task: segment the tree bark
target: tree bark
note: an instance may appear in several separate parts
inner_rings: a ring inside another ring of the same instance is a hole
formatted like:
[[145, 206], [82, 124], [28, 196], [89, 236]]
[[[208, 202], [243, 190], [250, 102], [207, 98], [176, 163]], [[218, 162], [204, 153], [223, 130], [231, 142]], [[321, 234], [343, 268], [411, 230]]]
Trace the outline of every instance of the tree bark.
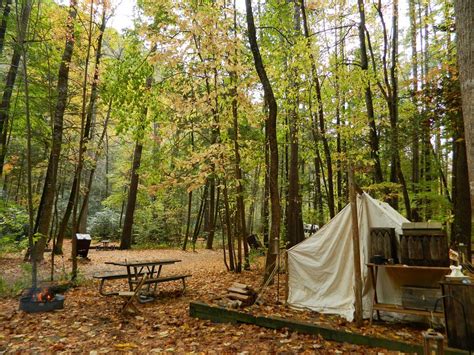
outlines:
[[[303, 222], [302, 215], [302, 204], [300, 192], [299, 165], [299, 116], [298, 112], [299, 108], [299, 90], [298, 73], [296, 69], [293, 69], [290, 74], [292, 78], [290, 82], [292, 82], [290, 91], [291, 93], [290, 101], [292, 105], [289, 116], [289, 133], [290, 145], [288, 180], [288, 196], [286, 217], [287, 249], [304, 240]], [[301, 30], [300, 19], [300, 13], [301, 9], [298, 3], [300, 0], [294, 0], [294, 28], [296, 36], [300, 35]]]
[[[103, 34], [105, 30], [106, 22], [106, 13], [104, 9], [102, 16], [102, 20], [98, 37], [95, 58], [95, 63], [93, 79], [91, 86], [91, 92], [87, 109], [85, 105], [86, 100], [87, 76], [87, 70], [89, 59], [89, 54], [87, 57], [83, 85], [83, 101], [84, 103], [82, 116], [84, 124], [84, 129], [82, 130], [79, 151], [80, 149], [79, 159], [75, 171], [72, 185], [67, 205], [59, 229], [54, 251], [57, 255], [62, 254], [62, 247], [65, 234], [69, 221], [75, 205], [79, 203], [79, 196], [81, 177], [84, 164], [84, 158], [87, 150], [87, 146], [90, 139], [93, 115], [95, 111], [95, 107], [98, 96], [99, 74], [102, 51]], [[90, 20], [92, 25], [92, 19], [93, 3], [91, 3], [91, 16]], [[89, 36], [89, 51], [92, 45], [91, 39]], [[88, 201], [84, 200], [83, 204], [87, 205]], [[74, 237], [76, 231], [73, 231], [72, 236]], [[89, 30], [91, 35], [92, 27]], [[73, 221], [74, 225], [77, 221]]]
[[38, 260], [42, 259], [45, 246], [49, 231], [55, 194], [59, 161], [61, 152], [63, 128], [63, 120], [65, 109], [67, 104], [68, 92], [69, 70], [75, 42], [75, 36], [74, 25], [77, 13], [76, 4], [77, 6], [77, 0], [71, 0], [70, 5], [67, 23], [66, 42], [59, 70], [57, 89], [58, 94], [54, 117], [51, 152], [41, 199], [38, 211], [35, 230], [41, 236], [34, 249], [34, 257]]
[[255, 24], [253, 14], [251, 0], [246, 0], [246, 15], [248, 32], [248, 36], [256, 70], [263, 87], [265, 100], [268, 105], [269, 112], [266, 124], [266, 128], [268, 132], [268, 142], [270, 154], [269, 177], [271, 208], [271, 217], [270, 246], [266, 259], [264, 281], [265, 282], [269, 279], [275, 267], [276, 259], [276, 255], [273, 251], [279, 248], [280, 227], [281, 217], [281, 210], [278, 187], [278, 159], [277, 128], [277, 105], [271, 84], [268, 78], [261, 56], [257, 41]]
[[[383, 176], [379, 154], [380, 150], [379, 145], [379, 138], [375, 122], [375, 118], [372, 91], [369, 77], [366, 79], [367, 83], [365, 89], [365, 100], [370, 134], [369, 132], [371, 156], [374, 161], [374, 178], [375, 182], [379, 183], [383, 182]], [[358, 7], [360, 19], [359, 28], [360, 54], [361, 68], [366, 74], [368, 71], [368, 61], [365, 30], [365, 17], [364, 0], [358, 0]]]
[[[415, 0], [409, 0], [410, 35], [411, 53], [412, 81], [412, 88], [411, 95], [412, 103], [415, 109], [414, 117], [412, 119], [413, 124], [411, 129], [412, 141], [412, 153], [411, 176], [412, 191], [417, 194], [419, 187], [420, 177], [419, 173], [420, 167], [419, 142], [419, 126], [420, 118], [418, 105], [419, 101], [417, 96], [419, 87], [418, 84], [418, 64], [417, 41], [417, 25]], [[415, 221], [418, 214], [416, 203], [412, 208], [411, 219]]]
[[[462, 99], [462, 105], [466, 143], [466, 147], [468, 167], [468, 172], [470, 188], [471, 211], [474, 211], [474, 117], [474, 2], [471, 0], [456, 0], [455, 4], [458, 58]], [[470, 245], [468, 245], [468, 250], [470, 254]], [[472, 214], [469, 219], [472, 221]]]
[[468, 260], [472, 259], [471, 250], [471, 236], [472, 228], [471, 219], [472, 213], [470, 199], [469, 183], [468, 168], [466, 150], [466, 142], [464, 134], [464, 129], [462, 119], [462, 111], [455, 118], [455, 134], [453, 138], [453, 163], [452, 188], [453, 210], [454, 219], [452, 224], [451, 243], [455, 246], [461, 243], [467, 246]]
[[[314, 82], [318, 107], [317, 106], [317, 111], [320, 137], [323, 144], [323, 148], [327, 167], [327, 197], [329, 213], [332, 219], [335, 215], [335, 203], [334, 192], [333, 173], [331, 152], [328, 139], [326, 133], [326, 127], [323, 103], [321, 87], [313, 54], [310, 52], [311, 67], [312, 79]], [[301, 0], [301, 8], [303, 23], [304, 34], [307, 40], [307, 47], [311, 52], [311, 37], [309, 31], [309, 26], [307, 21], [306, 10], [304, 0]]]
[[[249, 254], [247, 240], [247, 228], [245, 214], [244, 192], [243, 183], [243, 176], [240, 164], [241, 160], [239, 142], [238, 108], [237, 95], [237, 79], [235, 75], [231, 73], [232, 83], [233, 81], [232, 94], [232, 110], [234, 137], [234, 171], [236, 182], [236, 202], [237, 224], [236, 229], [238, 236], [239, 243], [243, 243], [244, 249], [244, 269], [248, 270], [250, 267]], [[240, 272], [239, 268], [237, 271]]]
[[138, 139], [135, 144], [130, 184], [127, 204], [124, 219], [122, 232], [120, 245], [120, 249], [130, 249], [132, 242], [132, 232], [134, 220], [134, 214], [136, 205], [137, 193], [138, 191], [139, 175], [138, 171], [140, 166], [143, 147], [143, 145], [140, 139]]
[[2, 55], [4, 47], [6, 32], [7, 31], [8, 19], [11, 9], [12, 0], [7, 0], [7, 1], [3, 9], [2, 18], [2, 20], [0, 26], [0, 55]]
[[7, 132], [9, 121], [9, 115], [11, 100], [22, 53], [22, 49], [26, 38], [27, 30], [32, 7], [31, 3], [28, 2], [22, 7], [21, 12], [20, 22], [18, 25], [18, 30], [16, 43], [14, 44], [14, 48], [10, 66], [6, 78], [4, 90], [0, 106], [0, 178], [3, 174], [3, 169], [7, 147]]

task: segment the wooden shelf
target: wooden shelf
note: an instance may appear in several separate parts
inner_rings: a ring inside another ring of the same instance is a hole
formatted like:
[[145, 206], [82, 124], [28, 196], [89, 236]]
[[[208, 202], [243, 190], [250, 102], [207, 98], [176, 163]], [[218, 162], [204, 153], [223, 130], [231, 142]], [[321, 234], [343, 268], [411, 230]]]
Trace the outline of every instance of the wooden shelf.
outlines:
[[408, 314], [422, 316], [430, 316], [432, 315], [436, 317], [444, 317], [444, 313], [442, 312], [433, 312], [425, 310], [408, 309], [403, 307], [403, 306], [398, 305], [381, 303], [378, 303], [373, 305], [373, 310], [376, 311], [384, 311], [391, 312]]
[[[444, 312], [432, 312], [428, 310], [423, 310], [406, 308], [401, 305], [393, 304], [379, 303], [377, 295], [377, 279], [379, 267], [389, 270], [402, 273], [406, 276], [409, 275], [420, 279], [432, 278], [437, 279], [437, 282], [441, 281], [442, 277], [450, 272], [450, 268], [446, 267], [406, 265], [402, 264], [379, 264], [369, 263], [366, 264], [369, 269], [374, 291], [372, 302], [372, 311], [370, 317], [370, 324], [372, 324], [373, 315], [373, 311], [377, 311], [380, 320], [379, 311], [391, 312], [421, 316], [425, 316], [444, 317]], [[412, 285], [418, 285], [419, 283], [416, 279]], [[403, 272], [402, 270], [409, 272], [407, 273]]]
[[398, 269], [415, 270], [419, 270], [438, 271], [444, 271], [449, 272], [451, 271], [449, 267], [426, 266], [421, 266], [398, 264], [380, 264], [368, 263], [367, 266], [370, 267], [380, 267], [390, 269]]

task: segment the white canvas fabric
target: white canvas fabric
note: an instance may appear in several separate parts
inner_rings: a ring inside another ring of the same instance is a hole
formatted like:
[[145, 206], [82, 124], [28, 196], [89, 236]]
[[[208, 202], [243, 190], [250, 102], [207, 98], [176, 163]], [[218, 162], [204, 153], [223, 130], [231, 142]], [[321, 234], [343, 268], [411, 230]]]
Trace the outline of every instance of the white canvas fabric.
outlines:
[[[339, 314], [351, 322], [354, 317], [354, 304], [355, 300], [353, 288], [355, 279], [353, 265], [351, 207], [348, 205], [314, 235], [288, 250], [289, 288], [288, 302], [291, 306], [299, 308], [306, 308], [322, 313]], [[363, 300], [364, 316], [368, 318], [373, 289], [366, 265], [369, 261], [369, 238], [370, 228], [395, 228], [397, 240], [402, 231], [401, 226], [403, 222], [410, 222], [387, 204], [374, 199], [364, 192], [357, 198], [363, 289]], [[379, 275], [377, 289], [379, 302], [401, 304], [400, 286], [381, 269]]]

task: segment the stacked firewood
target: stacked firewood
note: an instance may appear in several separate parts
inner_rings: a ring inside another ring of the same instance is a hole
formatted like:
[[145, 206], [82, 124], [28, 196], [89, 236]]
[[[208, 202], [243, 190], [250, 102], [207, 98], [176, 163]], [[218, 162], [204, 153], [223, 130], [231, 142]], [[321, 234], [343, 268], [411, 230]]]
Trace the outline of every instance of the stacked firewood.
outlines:
[[245, 284], [234, 282], [227, 290], [227, 294], [223, 297], [219, 303], [221, 306], [233, 308], [238, 308], [242, 307], [249, 306], [255, 303], [257, 296], [257, 292], [250, 286]]

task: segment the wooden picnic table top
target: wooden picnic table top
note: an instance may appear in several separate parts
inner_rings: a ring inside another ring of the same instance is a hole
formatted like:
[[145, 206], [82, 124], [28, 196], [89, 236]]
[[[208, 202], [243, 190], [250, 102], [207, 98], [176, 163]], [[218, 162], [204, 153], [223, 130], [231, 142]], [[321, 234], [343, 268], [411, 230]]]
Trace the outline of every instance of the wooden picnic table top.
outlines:
[[181, 262], [183, 260], [177, 259], [157, 259], [155, 260], [149, 260], [143, 261], [145, 260], [137, 261], [115, 261], [105, 262], [105, 264], [128, 267], [136, 267], [145, 266], [160, 265], [173, 264], [177, 262]]

